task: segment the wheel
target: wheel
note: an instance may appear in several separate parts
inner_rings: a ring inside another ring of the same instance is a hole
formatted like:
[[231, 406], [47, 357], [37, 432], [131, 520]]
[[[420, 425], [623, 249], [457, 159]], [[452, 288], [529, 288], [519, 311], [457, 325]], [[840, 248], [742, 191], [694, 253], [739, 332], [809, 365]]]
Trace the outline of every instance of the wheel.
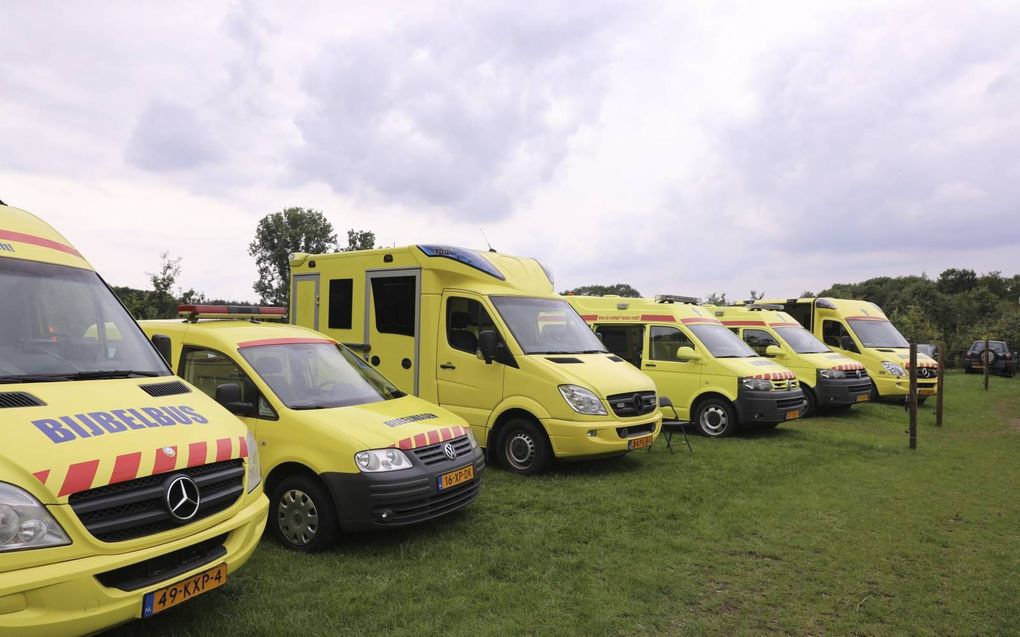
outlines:
[[523, 475], [532, 475], [540, 473], [547, 469], [552, 457], [552, 453], [544, 431], [532, 421], [524, 418], [518, 418], [508, 421], [500, 432], [497, 443], [498, 458], [501, 466], [510, 471]]
[[723, 437], [731, 435], [737, 431], [738, 425], [733, 407], [724, 399], [711, 397], [701, 400], [695, 409], [694, 420], [703, 434], [710, 437]]
[[917, 401], [918, 406], [922, 406], [924, 404], [928, 397], [926, 396], [918, 396]]
[[802, 417], [808, 417], [815, 416], [818, 412], [818, 404], [814, 392], [811, 388], [802, 385], [802, 390], [804, 395], [806, 404], [804, 413], [803, 413]]
[[304, 475], [295, 475], [284, 479], [272, 492], [270, 504], [269, 525], [275, 537], [286, 548], [309, 553], [321, 551], [334, 543], [340, 530], [333, 501], [326, 490], [318, 480]]
[[880, 401], [880, 395], [873, 380], [871, 383], [870, 402], [874, 403]]

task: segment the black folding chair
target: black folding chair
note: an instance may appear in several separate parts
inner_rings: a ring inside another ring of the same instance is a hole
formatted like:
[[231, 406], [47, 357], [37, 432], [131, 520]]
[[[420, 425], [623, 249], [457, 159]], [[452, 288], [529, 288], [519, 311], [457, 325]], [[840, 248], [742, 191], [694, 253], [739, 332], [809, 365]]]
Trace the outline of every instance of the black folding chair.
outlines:
[[660, 396], [659, 403], [661, 408], [669, 407], [674, 415], [674, 419], [670, 421], [664, 419], [662, 423], [662, 436], [666, 441], [667, 447], [671, 454], [674, 452], [671, 442], [673, 434], [678, 430], [681, 432], [684, 441], [688, 448], [689, 452], [693, 452], [685, 429], [687, 422], [680, 419], [676, 410], [671, 401], [668, 397]]

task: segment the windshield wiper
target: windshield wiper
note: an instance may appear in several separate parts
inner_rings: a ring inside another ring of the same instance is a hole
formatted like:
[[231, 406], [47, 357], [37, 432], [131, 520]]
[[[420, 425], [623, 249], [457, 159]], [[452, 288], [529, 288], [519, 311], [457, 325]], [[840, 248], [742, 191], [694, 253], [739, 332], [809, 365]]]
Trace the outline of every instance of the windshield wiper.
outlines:
[[291, 409], [296, 410], [310, 410], [325, 409], [328, 407], [321, 405], [315, 405], [313, 404], [309, 405], [294, 405], [290, 406]]
[[70, 380], [83, 380], [100, 379], [127, 378], [133, 376], [153, 377], [160, 376], [160, 372], [141, 370], [89, 370], [71, 373], [65, 376]]
[[10, 375], [0, 376], [0, 384], [24, 383], [39, 382], [54, 382], [66, 380], [66, 374], [26, 374], [24, 375]]

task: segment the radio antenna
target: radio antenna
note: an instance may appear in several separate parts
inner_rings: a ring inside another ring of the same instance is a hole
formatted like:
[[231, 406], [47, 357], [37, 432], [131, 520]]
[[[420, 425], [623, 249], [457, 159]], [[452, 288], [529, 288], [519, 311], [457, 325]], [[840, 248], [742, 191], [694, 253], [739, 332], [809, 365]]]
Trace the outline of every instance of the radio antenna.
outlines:
[[479, 230], [482, 235], [484, 240], [488, 247], [488, 251], [494, 253], [496, 252], [496, 250], [492, 248], [492, 247], [484, 231], [480, 226]]

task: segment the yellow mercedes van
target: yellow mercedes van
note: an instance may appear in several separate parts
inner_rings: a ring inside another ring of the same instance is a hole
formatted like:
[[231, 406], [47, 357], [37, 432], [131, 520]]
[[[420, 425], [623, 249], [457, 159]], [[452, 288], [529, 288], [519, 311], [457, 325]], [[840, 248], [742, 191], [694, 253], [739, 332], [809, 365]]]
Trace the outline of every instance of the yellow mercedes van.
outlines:
[[270, 530], [285, 547], [310, 553], [330, 546], [338, 532], [401, 527], [432, 519], [463, 509], [480, 493], [484, 456], [466, 423], [456, 415], [416, 397], [408, 396], [348, 349], [314, 330], [263, 320], [284, 317], [285, 308], [189, 305], [178, 308], [185, 320], [141, 321], [141, 326], [181, 376], [243, 420], [259, 445], [266, 493], [270, 496]]
[[600, 337], [609, 351], [650, 376], [662, 394], [670, 398], [681, 420], [693, 421], [703, 434], [712, 437], [728, 436], [747, 425], [774, 427], [782, 422], [799, 418], [804, 412], [804, 397], [794, 373], [770, 359], [760, 357], [716, 318], [711, 310], [691, 303], [688, 297], [662, 295], [655, 299], [571, 296], [567, 300]]
[[871, 380], [862, 364], [833, 351], [786, 313], [776, 310], [778, 306], [750, 305], [748, 306], [706, 307], [728, 328], [736, 334], [760, 356], [773, 358], [795, 374], [805, 397], [805, 416], [816, 414], [822, 407], [845, 408], [870, 400]]
[[[872, 382], [872, 400], [893, 399], [904, 400], [909, 392], [909, 344], [876, 304], [861, 300], [825, 298], [799, 298], [795, 299], [761, 299], [759, 303], [782, 306], [783, 310], [835, 351], [863, 364], [868, 372]], [[918, 353], [918, 402], [923, 403], [927, 397], [937, 393], [938, 363], [929, 356]]]
[[572, 459], [613, 455], [651, 446], [662, 425], [654, 384], [649, 378], [610, 354], [565, 300], [555, 293], [550, 275], [537, 260], [445, 246], [421, 245], [324, 255], [292, 254], [290, 322], [323, 332], [352, 349], [404, 391], [440, 405], [467, 420], [486, 451], [506, 469], [526, 475], [544, 470], [553, 458]]
[[22, 210], [0, 205], [0, 419], [3, 443], [0, 447], [0, 634], [23, 636], [85, 635], [137, 618], [151, 616], [224, 584], [249, 557], [264, 530], [268, 503], [261, 490], [257, 448], [241, 422], [203, 393], [176, 378], [104, 281], [70, 243], [42, 220]]

